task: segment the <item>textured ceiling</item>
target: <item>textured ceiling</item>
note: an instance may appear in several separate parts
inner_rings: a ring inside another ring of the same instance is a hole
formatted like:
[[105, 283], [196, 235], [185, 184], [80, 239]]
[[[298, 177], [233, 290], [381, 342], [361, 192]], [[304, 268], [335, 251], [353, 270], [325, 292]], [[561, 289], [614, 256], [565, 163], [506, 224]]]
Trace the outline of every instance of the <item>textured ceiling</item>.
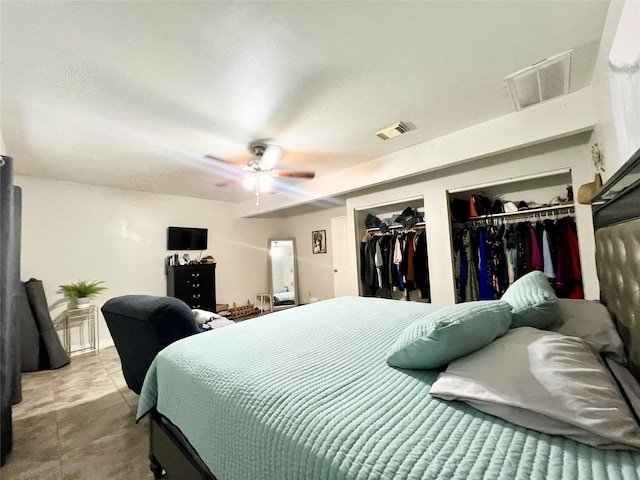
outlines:
[[[15, 157], [17, 174], [235, 202], [251, 199], [252, 194], [239, 185], [223, 188], [214, 185], [234, 173], [223, 164], [202, 158], [206, 154], [243, 163], [251, 158], [246, 145], [257, 139], [269, 139], [286, 151], [277, 168], [315, 170], [319, 176], [515, 111], [503, 80], [505, 76], [552, 55], [575, 47], [571, 91], [588, 86], [608, 6], [607, 2], [500, 2], [1, 2], [0, 129], [7, 153]], [[411, 123], [416, 128], [402, 137], [383, 142], [372, 133], [399, 120]], [[303, 188], [304, 180], [286, 180]]]

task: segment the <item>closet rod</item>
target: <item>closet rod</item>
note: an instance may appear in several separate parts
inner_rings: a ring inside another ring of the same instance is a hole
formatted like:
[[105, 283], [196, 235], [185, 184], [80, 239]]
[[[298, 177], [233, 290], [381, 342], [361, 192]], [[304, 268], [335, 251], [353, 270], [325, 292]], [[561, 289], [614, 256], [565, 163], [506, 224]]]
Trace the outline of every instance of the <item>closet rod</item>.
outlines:
[[566, 210], [566, 214], [571, 214], [575, 213], [575, 206], [572, 202], [571, 204], [561, 205], [557, 205], [545, 207], [531, 208], [532, 209], [521, 210], [517, 212], [509, 212], [494, 214], [484, 215], [476, 217], [471, 217], [465, 222], [457, 222], [460, 223], [467, 223], [476, 221], [493, 220], [505, 218], [515, 218], [519, 217], [535, 216], [540, 213], [557, 213], [559, 214]]
[[[413, 228], [426, 228], [426, 223], [424, 222], [417, 222], [411, 227], [405, 230], [410, 230]], [[389, 230], [394, 230], [403, 229], [405, 228], [401, 225], [393, 225], [388, 227]], [[380, 228], [375, 227], [377, 228], [367, 228], [367, 232], [376, 232], [380, 231]]]
[[505, 185], [506, 184], [542, 178], [570, 173], [571, 169], [567, 168], [517, 177], [512, 177], [496, 181], [470, 186], [451, 189], [447, 191], [450, 194], [475, 191], [490, 187]]

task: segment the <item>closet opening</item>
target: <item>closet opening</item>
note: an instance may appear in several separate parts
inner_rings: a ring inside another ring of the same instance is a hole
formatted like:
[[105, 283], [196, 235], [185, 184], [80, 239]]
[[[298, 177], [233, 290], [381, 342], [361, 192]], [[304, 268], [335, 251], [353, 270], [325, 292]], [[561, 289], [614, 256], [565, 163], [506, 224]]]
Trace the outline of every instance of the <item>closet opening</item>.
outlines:
[[559, 297], [570, 298], [584, 298], [578, 241], [574, 212], [573, 188], [570, 169], [563, 169], [526, 177], [515, 178], [448, 191], [452, 248], [452, 260], [457, 303], [468, 301], [499, 299], [514, 281], [533, 270], [539, 270], [544, 273]]
[[362, 296], [426, 302], [430, 302], [430, 281], [428, 267], [428, 251], [426, 237], [427, 219], [425, 215], [424, 201], [423, 197], [416, 197], [354, 210], [357, 242], [359, 246], [358, 264], [359, 280], [359, 295]]

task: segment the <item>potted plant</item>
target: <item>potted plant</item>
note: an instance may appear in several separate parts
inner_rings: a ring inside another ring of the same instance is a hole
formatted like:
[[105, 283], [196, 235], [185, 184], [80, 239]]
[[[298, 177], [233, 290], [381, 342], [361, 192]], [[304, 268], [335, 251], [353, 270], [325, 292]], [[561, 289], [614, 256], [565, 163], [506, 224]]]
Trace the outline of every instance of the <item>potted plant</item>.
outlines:
[[75, 283], [64, 285], [60, 285], [58, 293], [62, 293], [64, 297], [76, 302], [77, 308], [87, 308], [89, 305], [90, 299], [94, 297], [98, 294], [107, 289], [108, 288], [100, 285], [106, 282], [102, 281], [79, 281]]

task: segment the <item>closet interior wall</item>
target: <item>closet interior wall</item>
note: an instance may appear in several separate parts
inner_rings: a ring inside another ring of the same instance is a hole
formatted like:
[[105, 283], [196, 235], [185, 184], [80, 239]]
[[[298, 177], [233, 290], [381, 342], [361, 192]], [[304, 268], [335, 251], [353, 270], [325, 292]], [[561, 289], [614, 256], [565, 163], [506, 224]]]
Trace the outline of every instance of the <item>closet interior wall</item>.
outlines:
[[[543, 271], [560, 297], [583, 298], [580, 261], [574, 217], [573, 188], [571, 181], [571, 171], [567, 170], [544, 173], [537, 177], [515, 178], [502, 184], [480, 185], [447, 192], [451, 213], [452, 259], [457, 302], [499, 298], [513, 281], [532, 270]], [[482, 193], [493, 202], [499, 199], [503, 206], [508, 201], [520, 208], [516, 211], [492, 212], [465, 220], [459, 218], [460, 201], [454, 208], [453, 199], [468, 201], [476, 193]], [[531, 254], [534, 242], [535, 256]]]
[[[409, 208], [425, 221], [424, 199], [420, 197], [379, 205], [366, 207], [354, 210], [356, 241], [360, 248], [358, 259], [358, 280], [359, 295], [413, 301], [430, 302], [430, 290], [427, 248], [425, 231], [427, 222], [423, 221], [407, 228], [393, 220]], [[373, 254], [373, 250], [368, 249], [376, 247], [376, 241], [380, 241], [385, 236], [387, 248], [383, 267], [377, 267], [376, 272], [378, 280], [376, 286], [371, 285], [371, 271], [368, 276], [364, 273], [367, 265], [366, 253]], [[402, 240], [398, 244], [405, 258], [404, 265], [397, 267], [393, 262], [393, 252], [396, 246], [396, 239]], [[389, 228], [368, 227], [366, 221], [369, 216], [376, 217]], [[409, 261], [406, 246], [408, 240], [412, 240], [414, 249]], [[398, 268], [406, 273], [407, 268], [411, 268], [412, 272], [409, 278], [413, 279], [407, 282], [407, 276], [397, 272]], [[414, 280], [413, 265], [415, 265], [415, 275], [418, 280]], [[400, 282], [395, 281], [400, 275]], [[392, 283], [390, 276], [394, 277]]]

